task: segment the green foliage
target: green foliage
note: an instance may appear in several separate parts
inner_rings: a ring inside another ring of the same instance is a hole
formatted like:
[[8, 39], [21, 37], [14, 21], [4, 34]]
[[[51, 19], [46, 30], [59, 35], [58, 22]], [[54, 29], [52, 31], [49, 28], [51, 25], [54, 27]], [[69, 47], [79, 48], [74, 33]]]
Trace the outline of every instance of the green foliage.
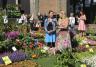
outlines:
[[73, 42], [72, 42], [75, 46], [87, 44], [84, 42], [86, 41], [86, 37], [82, 37], [79, 35], [75, 35], [74, 39], [73, 37]]
[[8, 14], [7, 12], [8, 16], [8, 17], [13, 18], [20, 17], [21, 15], [20, 11], [15, 9], [17, 8], [15, 7], [19, 7], [17, 5], [13, 4], [8, 4], [7, 6], [7, 10]]
[[1, 10], [0, 13], [0, 22], [4, 21], [3, 20], [3, 16], [2, 18], [3, 15], [3, 12]]
[[37, 62], [40, 66], [38, 67], [55, 67], [56, 63], [56, 61], [57, 55], [54, 56], [53, 54], [52, 56], [48, 56], [36, 59], [32, 59], [32, 61]]
[[[89, 25], [89, 27], [87, 29], [86, 34], [94, 36], [95, 34], [96, 36], [95, 24], [93, 24]], [[95, 20], [95, 22], [96, 22], [96, 21]]]
[[0, 41], [4, 41], [5, 40], [5, 36], [4, 33], [0, 32]]
[[56, 67], [71, 67], [69, 66], [74, 67], [79, 67], [81, 63], [79, 62], [78, 61], [78, 60], [74, 54], [74, 53], [71, 52], [71, 49], [66, 49], [61, 53], [62, 54], [58, 56], [57, 59], [57, 63]]
[[16, 10], [16, 6], [18, 5], [12, 4], [8, 4], [7, 6], [7, 10]]
[[4, 11], [0, 11], [0, 32], [11, 31], [13, 31], [17, 29], [17, 27], [16, 29], [17, 24], [15, 19], [8, 19], [8, 24], [4, 25], [3, 17], [4, 15]]
[[90, 53], [89, 51], [83, 52], [76, 52], [75, 55], [78, 59], [79, 60], [81, 61], [82, 60], [85, 58], [88, 58], [89, 56], [89, 58], [95, 55], [96, 55], [96, 50], [95, 48], [94, 53]]
[[0, 11], [0, 32], [3, 32], [4, 28], [3, 19], [4, 12], [2, 11]]
[[89, 28], [86, 33], [91, 34], [89, 35], [94, 35], [95, 34], [95, 30], [91, 28]]
[[15, 10], [13, 11], [9, 11], [8, 13], [8, 17], [11, 18], [17, 18], [21, 16], [21, 15], [20, 11]]
[[88, 36], [89, 39], [96, 40], [96, 36]]
[[24, 38], [24, 34], [22, 33], [21, 32], [18, 38], [21, 40]]
[[19, 50], [21, 47], [16, 44], [17, 43], [11, 40], [3, 40], [5, 41], [0, 41], [0, 51], [1, 53], [6, 51], [13, 52], [12, 47], [13, 46], [14, 46]]

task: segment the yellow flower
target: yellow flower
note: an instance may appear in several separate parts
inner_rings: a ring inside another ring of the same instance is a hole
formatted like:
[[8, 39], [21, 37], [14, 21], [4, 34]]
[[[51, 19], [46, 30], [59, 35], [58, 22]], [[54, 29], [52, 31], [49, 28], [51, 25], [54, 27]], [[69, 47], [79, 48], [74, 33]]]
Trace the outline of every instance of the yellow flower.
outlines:
[[90, 47], [89, 52], [93, 52], [92, 53], [94, 52], [92, 48], [91, 49]]
[[46, 53], [46, 50], [42, 49], [41, 51], [42, 53]]
[[86, 45], [86, 48], [89, 48], [89, 45]]
[[87, 67], [86, 64], [81, 64], [80, 67]]
[[36, 54], [32, 54], [32, 58], [37, 58], [37, 55]]

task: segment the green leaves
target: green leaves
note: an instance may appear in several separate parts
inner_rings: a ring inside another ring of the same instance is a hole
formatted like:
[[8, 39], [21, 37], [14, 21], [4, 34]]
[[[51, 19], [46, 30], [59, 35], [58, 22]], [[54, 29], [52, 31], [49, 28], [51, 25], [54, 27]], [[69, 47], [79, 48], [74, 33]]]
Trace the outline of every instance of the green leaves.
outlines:
[[12, 51], [11, 46], [16, 46], [17, 47], [16, 43], [11, 40], [3, 40], [5, 41], [0, 41], [0, 49], [1, 53], [5, 51], [7, 51], [11, 52]]
[[3, 12], [5, 11], [0, 11], [0, 32], [3, 32], [4, 26], [3, 19], [4, 13]]
[[[71, 49], [65, 49], [57, 58], [57, 63], [56, 67], [71, 67], [69, 66], [74, 67], [78, 65], [79, 65], [80, 67], [79, 62], [77, 60], [76, 55], [75, 57], [74, 53], [72, 53]], [[78, 64], [75, 63], [77, 63], [78, 62]], [[76, 65], [75, 65], [75, 64], [76, 64]]]
[[8, 14], [7, 12], [8, 16], [8, 17], [13, 18], [20, 17], [21, 15], [20, 11], [18, 10], [16, 10], [17, 5], [13, 4], [8, 4], [7, 7]]

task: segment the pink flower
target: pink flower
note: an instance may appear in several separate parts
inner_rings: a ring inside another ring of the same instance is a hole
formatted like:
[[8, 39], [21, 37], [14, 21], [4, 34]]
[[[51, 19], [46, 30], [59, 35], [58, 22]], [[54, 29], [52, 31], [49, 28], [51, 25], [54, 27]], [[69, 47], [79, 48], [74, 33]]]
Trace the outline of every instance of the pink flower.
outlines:
[[64, 40], [63, 43], [63, 47], [67, 48], [69, 44], [69, 40]]
[[19, 33], [18, 31], [13, 31], [5, 33], [5, 37], [8, 39], [16, 39], [14, 38], [18, 37]]

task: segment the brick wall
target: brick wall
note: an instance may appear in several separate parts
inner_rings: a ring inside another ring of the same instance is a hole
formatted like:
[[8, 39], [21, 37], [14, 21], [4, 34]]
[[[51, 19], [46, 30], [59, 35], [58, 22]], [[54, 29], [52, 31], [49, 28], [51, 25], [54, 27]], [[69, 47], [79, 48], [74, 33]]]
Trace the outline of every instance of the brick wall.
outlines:
[[52, 10], [56, 12], [60, 12], [58, 11], [63, 10], [66, 12], [67, 12], [67, 0], [39, 0], [39, 11], [42, 13], [46, 13], [50, 10]]
[[58, 11], [57, 10], [57, 0], [39, 0], [39, 10], [41, 13], [45, 13], [49, 11], [50, 10]]

